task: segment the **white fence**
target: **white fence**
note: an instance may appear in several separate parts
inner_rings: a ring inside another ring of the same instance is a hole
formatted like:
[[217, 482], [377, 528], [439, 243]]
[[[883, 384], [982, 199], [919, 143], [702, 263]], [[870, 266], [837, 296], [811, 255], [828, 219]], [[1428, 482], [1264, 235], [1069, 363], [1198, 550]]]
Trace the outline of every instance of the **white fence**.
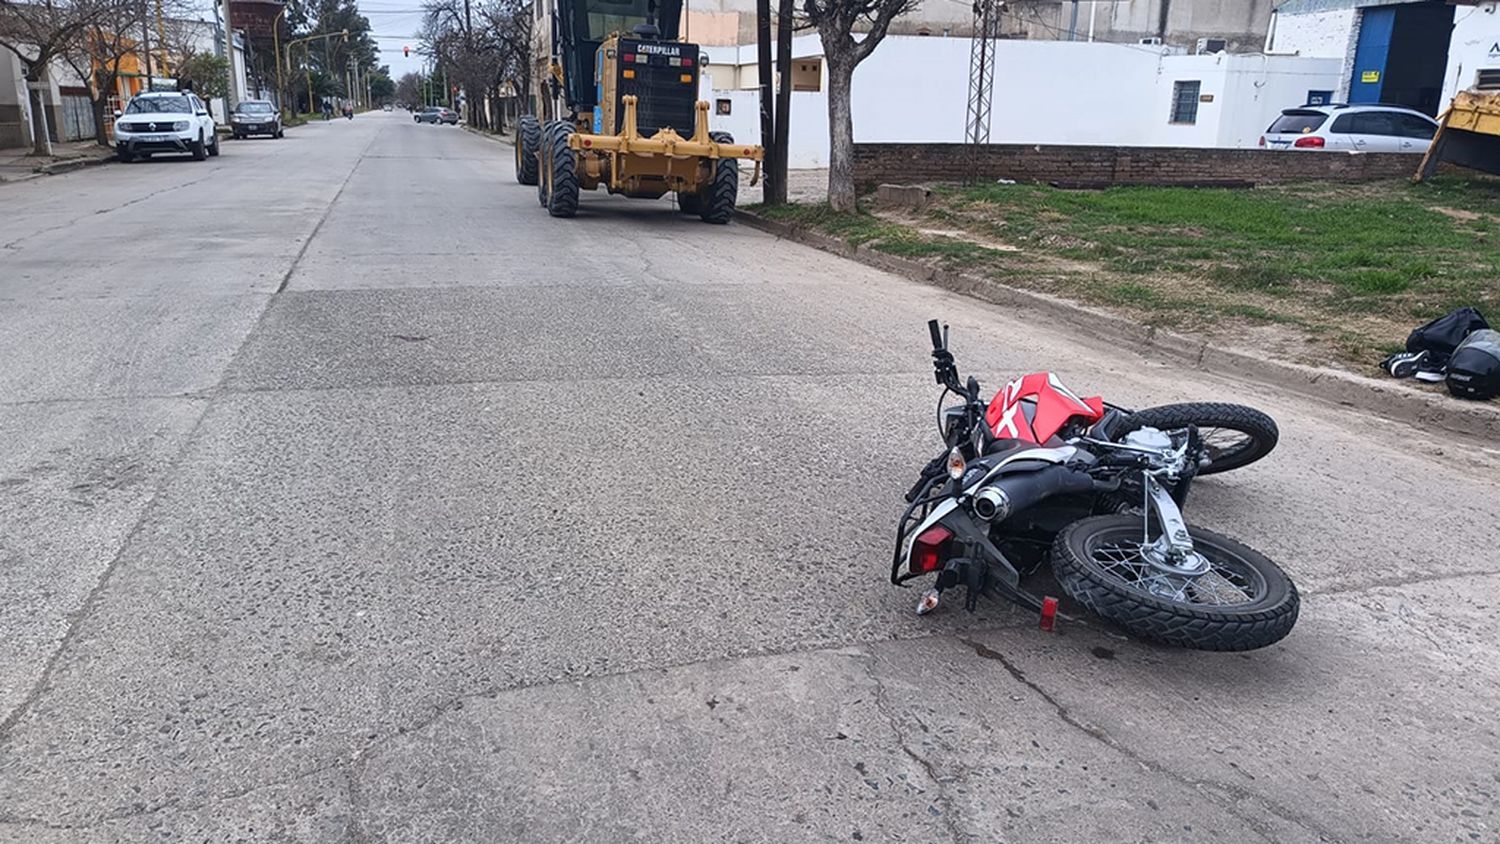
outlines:
[[[996, 64], [990, 141], [997, 143], [1033, 143], [1250, 148], [1282, 109], [1306, 103], [1309, 92], [1337, 89], [1342, 66], [1339, 59], [1258, 55], [1162, 55], [1158, 48], [1106, 43], [999, 40], [993, 45]], [[963, 142], [968, 87], [970, 40], [962, 38], [891, 36], [856, 71], [853, 83], [854, 136], [857, 142]], [[710, 49], [710, 102], [729, 100], [730, 115], [714, 114], [713, 123], [743, 140], [759, 139], [756, 90], [728, 90], [755, 78], [754, 47]], [[823, 167], [828, 159], [826, 69], [819, 92], [793, 92], [790, 144], [791, 167]], [[1197, 83], [1196, 111], [1191, 122], [1173, 120], [1174, 91], [1178, 83]], [[817, 38], [798, 38], [794, 56], [817, 56]]]

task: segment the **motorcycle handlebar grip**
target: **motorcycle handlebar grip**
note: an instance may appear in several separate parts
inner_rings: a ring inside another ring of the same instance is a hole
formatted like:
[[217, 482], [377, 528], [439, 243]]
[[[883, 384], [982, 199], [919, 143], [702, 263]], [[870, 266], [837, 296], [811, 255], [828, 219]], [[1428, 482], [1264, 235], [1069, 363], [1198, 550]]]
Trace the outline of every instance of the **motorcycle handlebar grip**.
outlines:
[[934, 350], [942, 350], [944, 347], [942, 336], [938, 320], [934, 319], [928, 321], [929, 330]]

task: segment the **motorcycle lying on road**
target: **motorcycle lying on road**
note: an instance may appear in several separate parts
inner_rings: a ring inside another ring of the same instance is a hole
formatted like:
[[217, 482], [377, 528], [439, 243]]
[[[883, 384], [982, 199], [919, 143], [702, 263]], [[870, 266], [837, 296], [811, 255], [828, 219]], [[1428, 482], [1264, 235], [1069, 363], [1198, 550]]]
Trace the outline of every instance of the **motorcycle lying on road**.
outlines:
[[[1032, 373], [1008, 384], [986, 405], [974, 376], [961, 383], [944, 327], [929, 321], [936, 381], [943, 387], [937, 419], [946, 450], [927, 465], [906, 497], [908, 504], [898, 526], [890, 580], [896, 585], [934, 574], [937, 582], [918, 602], [919, 615], [937, 609], [944, 591], [963, 585], [970, 611], [981, 593], [994, 592], [1051, 617], [1057, 602], [1025, 590], [1019, 581], [1048, 562], [1063, 591], [1085, 608], [1140, 637], [1167, 644], [1207, 650], [1236, 651], [1265, 647], [1287, 636], [1296, 622], [1300, 600], [1294, 584], [1274, 562], [1232, 538], [1187, 524], [1182, 511], [1195, 478], [1248, 465], [1272, 451], [1279, 433], [1271, 417], [1245, 406], [1216, 403], [1177, 404], [1134, 411], [1075, 395], [1050, 373]], [[950, 392], [962, 402], [944, 408]]]

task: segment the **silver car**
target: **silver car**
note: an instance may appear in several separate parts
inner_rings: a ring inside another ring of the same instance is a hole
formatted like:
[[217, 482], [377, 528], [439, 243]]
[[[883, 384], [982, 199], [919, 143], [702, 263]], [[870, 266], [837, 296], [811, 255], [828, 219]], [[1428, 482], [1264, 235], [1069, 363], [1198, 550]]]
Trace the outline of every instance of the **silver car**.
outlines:
[[1332, 104], [1285, 109], [1258, 142], [1261, 147], [1274, 150], [1421, 153], [1426, 151], [1438, 127], [1436, 121], [1421, 112], [1400, 106]]
[[266, 135], [272, 138], [283, 138], [283, 127], [279, 111], [273, 103], [263, 100], [245, 100], [237, 104], [231, 115], [231, 130], [234, 138], [239, 139], [254, 135]]

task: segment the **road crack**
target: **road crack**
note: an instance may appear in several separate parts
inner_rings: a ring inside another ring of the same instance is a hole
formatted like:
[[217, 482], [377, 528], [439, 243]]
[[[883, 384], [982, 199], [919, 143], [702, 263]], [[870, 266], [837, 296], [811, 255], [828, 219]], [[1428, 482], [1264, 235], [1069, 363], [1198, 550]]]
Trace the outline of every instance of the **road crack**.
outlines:
[[1026, 675], [1023, 670], [1003, 654], [965, 636], [955, 636], [957, 640], [970, 648], [982, 658], [998, 662], [1011, 677], [1031, 691], [1052, 709], [1060, 721], [1149, 771], [1158, 774], [1192, 790], [1206, 795], [1229, 814], [1242, 822], [1265, 841], [1274, 843], [1281, 840], [1276, 831], [1259, 818], [1242, 810], [1237, 804], [1242, 801], [1248, 801], [1264, 807], [1268, 813], [1314, 834], [1324, 841], [1339, 842], [1339, 837], [1310, 819], [1240, 786], [1216, 780], [1196, 779], [1175, 771], [1125, 745], [1101, 728], [1082, 721], [1067, 706]]
[[939, 817], [955, 844], [967, 844], [974, 839], [960, 827], [954, 799], [948, 792], [948, 782], [957, 777], [944, 777], [939, 771], [935, 763], [913, 749], [896, 711], [891, 704], [883, 681], [874, 670], [875, 655], [862, 651], [859, 657], [868, 678], [874, 686], [876, 708], [891, 729], [900, 750], [921, 768], [926, 776], [933, 784], [936, 795], [934, 801], [942, 806]]

